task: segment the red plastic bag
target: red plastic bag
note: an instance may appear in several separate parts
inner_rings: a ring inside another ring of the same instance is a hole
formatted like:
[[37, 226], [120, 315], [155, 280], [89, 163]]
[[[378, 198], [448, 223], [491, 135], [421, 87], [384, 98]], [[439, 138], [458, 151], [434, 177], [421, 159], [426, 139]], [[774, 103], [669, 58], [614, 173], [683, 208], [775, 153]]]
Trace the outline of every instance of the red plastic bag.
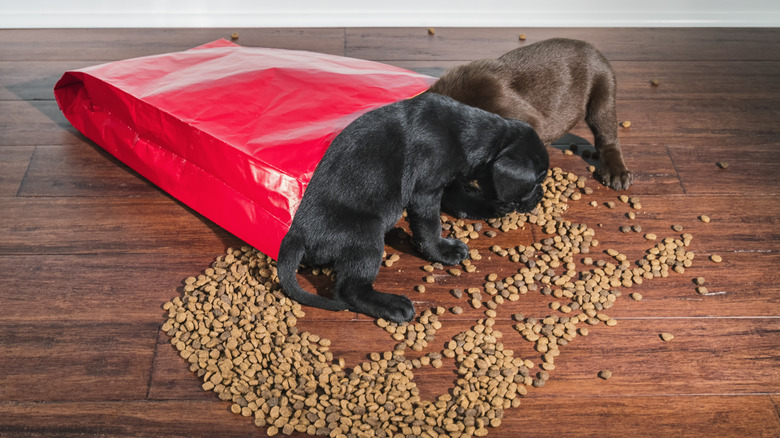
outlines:
[[70, 122], [87, 137], [171, 195], [266, 254], [275, 258], [308, 183], [319, 161], [335, 136], [352, 121], [365, 112], [425, 91], [435, 78], [380, 63], [317, 53], [289, 50], [240, 47], [223, 39], [188, 51], [126, 60], [66, 72], [56, 85], [54, 91], [59, 107]]

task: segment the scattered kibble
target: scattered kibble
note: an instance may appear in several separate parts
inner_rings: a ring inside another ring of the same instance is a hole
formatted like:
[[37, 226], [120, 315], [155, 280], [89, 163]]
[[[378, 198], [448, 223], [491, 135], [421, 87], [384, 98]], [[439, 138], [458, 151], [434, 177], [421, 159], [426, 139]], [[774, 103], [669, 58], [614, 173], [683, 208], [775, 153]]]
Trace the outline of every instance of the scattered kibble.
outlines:
[[427, 29], [428, 35], [435, 35], [435, 28], [429, 28]]
[[521, 41], [525, 41], [526, 39], [526, 34], [521, 33], [521, 34], [518, 35], [518, 39]]
[[232, 33], [231, 35], [231, 39], [233, 40], [237, 40], [239, 37], [239, 33]]
[[650, 80], [650, 84], [655, 87], [659, 86], [659, 80], [654, 78]]
[[426, 287], [423, 285], [417, 285], [416, 287], [415, 285], [415, 290], [419, 293], [424, 293], [426, 291]]
[[729, 166], [727, 162], [717, 162], [716, 164], [719, 168], [724, 169], [728, 168]]
[[648, 233], [644, 235], [645, 239], [651, 241], [655, 241], [657, 238], [657, 236], [653, 233]]
[[629, 128], [631, 126], [631, 122], [629, 121], [624, 121], [620, 123], [620, 126], [624, 128]]
[[700, 295], [705, 295], [709, 292], [708, 291], [707, 287], [703, 286], [700, 286], [696, 288], [697, 293], [702, 294]]
[[712, 261], [716, 263], [721, 263], [722, 261], [722, 257], [716, 254], [714, 254], [710, 256], [711, 261]]
[[642, 300], [643, 298], [642, 294], [637, 292], [632, 292], [630, 295], [630, 296], [633, 300], [638, 301]]
[[607, 380], [611, 378], [612, 376], [612, 372], [609, 370], [603, 370], [598, 372], [598, 377], [604, 380]]
[[683, 226], [678, 224], [675, 224], [671, 226], [672, 230], [679, 232], [683, 231]]
[[704, 223], [708, 223], [712, 220], [711, 219], [709, 216], [705, 215], [702, 215], [698, 218]]
[[705, 278], [703, 277], [697, 277], [693, 279], [694, 284], [699, 285], [704, 285], [705, 283]]
[[[275, 261], [251, 249], [229, 250], [203, 274], [186, 280], [183, 295], [163, 305], [169, 316], [162, 329], [208, 391], [214, 391], [237, 414], [251, 418], [270, 435], [301, 432], [324, 436], [360, 436], [376, 425], [378, 414], [388, 426], [411, 429], [414, 436], [462, 435], [465, 430], [477, 437], [486, 435], [488, 427], [498, 427], [506, 409], [519, 406], [520, 400], [530, 387], [543, 388], [562, 348], [580, 336], [588, 336], [588, 326], [615, 326], [619, 321], [607, 315], [623, 290], [653, 278], [660, 278], [690, 268], [694, 255], [688, 248], [692, 235], [663, 238], [635, 262], [614, 249], [604, 251], [609, 257], [587, 255], [600, 246], [592, 227], [562, 219], [568, 203], [595, 192], [586, 185], [587, 179], [553, 168], [544, 183], [545, 197], [535, 211], [489, 220], [486, 225], [442, 216], [443, 228], [452, 237], [470, 239], [521, 229], [530, 223], [541, 228], [541, 241], [519, 244], [523, 240], [497, 239], [485, 259], [501, 258], [515, 266], [511, 270], [481, 273], [475, 266], [484, 257], [473, 247], [457, 271], [474, 269], [480, 286], [450, 290], [455, 298], [469, 301], [449, 308], [451, 314], [462, 314], [466, 305], [486, 309], [473, 326], [443, 341], [432, 342], [442, 324], [437, 318], [449, 309], [442, 306], [422, 311], [413, 322], [398, 324], [379, 319], [375, 323], [396, 343], [392, 351], [373, 352], [354, 365], [332, 355], [329, 340], [301, 330], [295, 324], [304, 314], [301, 306], [283, 295], [276, 279]], [[529, 292], [549, 297], [553, 315], [537, 318], [517, 313], [512, 315], [512, 326], [542, 357], [541, 363], [516, 357], [502, 346], [502, 334], [493, 328], [501, 306]], [[421, 367], [441, 368], [446, 360], [454, 360], [457, 386], [423, 407], [412, 380]], [[435, 280], [433, 273], [438, 270], [454, 274], [455, 268], [432, 264], [423, 266], [424, 283], [414, 286], [420, 293]], [[621, 196], [617, 199], [637, 209], [639, 198]], [[391, 264], [399, 260], [396, 254], [384, 255]], [[467, 275], [460, 279], [442, 278], [442, 282], [466, 281]], [[409, 350], [428, 353], [415, 353], [412, 359], [404, 355]], [[630, 298], [640, 300], [641, 294], [632, 291]], [[578, 271], [578, 261], [589, 267]]]
[[665, 332], [660, 334], [660, 338], [665, 342], [666, 342], [670, 341], [674, 339], [674, 335], [673, 335], [670, 333]]

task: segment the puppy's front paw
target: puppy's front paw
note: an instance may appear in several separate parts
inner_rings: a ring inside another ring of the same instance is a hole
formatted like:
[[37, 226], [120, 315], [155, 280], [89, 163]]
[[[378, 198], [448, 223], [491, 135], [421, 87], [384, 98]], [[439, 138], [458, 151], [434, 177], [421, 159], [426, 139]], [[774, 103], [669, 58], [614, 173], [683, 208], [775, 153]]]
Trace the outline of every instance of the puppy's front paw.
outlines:
[[436, 249], [437, 254], [430, 254], [429, 257], [432, 261], [436, 261], [446, 265], [455, 265], [459, 263], [468, 256], [468, 246], [461, 241], [453, 238], [442, 238], [437, 242]]
[[408, 297], [400, 295], [388, 294], [387, 293], [382, 307], [377, 309], [375, 317], [398, 323], [401, 323], [409, 321], [413, 319], [415, 315], [414, 305]]
[[600, 179], [603, 184], [617, 191], [628, 189], [633, 182], [633, 175], [627, 168], [623, 167], [614, 169], [609, 169], [608, 167], [604, 167], [599, 170], [598, 174]]

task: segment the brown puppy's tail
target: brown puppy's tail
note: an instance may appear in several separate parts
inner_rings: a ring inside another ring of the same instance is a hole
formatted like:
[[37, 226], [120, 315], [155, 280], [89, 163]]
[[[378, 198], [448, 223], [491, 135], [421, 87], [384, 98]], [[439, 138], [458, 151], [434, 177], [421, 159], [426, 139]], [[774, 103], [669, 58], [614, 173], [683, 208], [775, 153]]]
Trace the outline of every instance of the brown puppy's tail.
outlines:
[[292, 299], [304, 305], [326, 310], [339, 311], [348, 309], [348, 305], [343, 302], [330, 299], [310, 293], [301, 288], [296, 277], [296, 272], [304, 254], [304, 245], [302, 241], [288, 232], [281, 244], [279, 255], [277, 262], [277, 272], [280, 283], [286, 295]]

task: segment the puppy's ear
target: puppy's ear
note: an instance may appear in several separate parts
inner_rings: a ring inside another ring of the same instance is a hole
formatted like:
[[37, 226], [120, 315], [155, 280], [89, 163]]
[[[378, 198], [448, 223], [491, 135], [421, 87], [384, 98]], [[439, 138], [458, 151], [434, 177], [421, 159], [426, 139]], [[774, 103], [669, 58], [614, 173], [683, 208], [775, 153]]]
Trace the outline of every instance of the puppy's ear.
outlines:
[[514, 147], [510, 147], [502, 152], [492, 166], [492, 174], [493, 184], [495, 188], [496, 196], [499, 200], [509, 202], [518, 202], [530, 193], [534, 188], [537, 183], [537, 177], [533, 160], [527, 155], [522, 153], [522, 148]]

